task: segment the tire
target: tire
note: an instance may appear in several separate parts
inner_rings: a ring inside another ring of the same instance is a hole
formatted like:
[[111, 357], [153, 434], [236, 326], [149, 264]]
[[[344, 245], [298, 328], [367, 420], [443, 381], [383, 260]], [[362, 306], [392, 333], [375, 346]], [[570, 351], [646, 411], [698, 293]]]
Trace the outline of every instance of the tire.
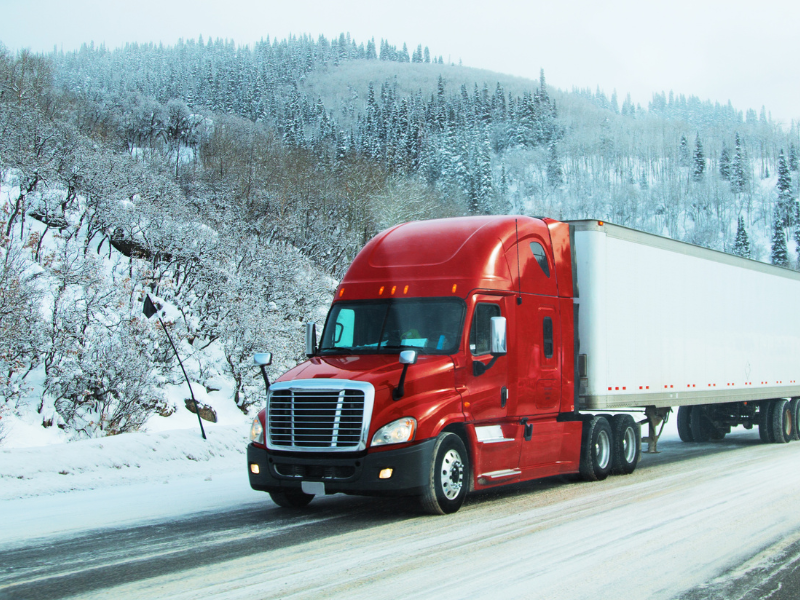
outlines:
[[772, 420], [772, 409], [773, 401], [770, 400], [760, 402], [759, 409], [759, 418], [758, 422], [759, 430], [759, 437], [763, 443], [771, 443], [775, 440], [772, 436], [772, 428], [771, 424]]
[[793, 423], [794, 429], [792, 440], [800, 440], [800, 398], [793, 398], [791, 402]]
[[789, 401], [785, 399], [777, 399], [773, 401], [773, 408], [771, 414], [771, 426], [773, 441], [776, 443], [788, 443], [794, 433], [794, 424], [792, 416], [791, 407]]
[[694, 438], [691, 431], [691, 411], [692, 407], [688, 406], [682, 406], [678, 408], [677, 419], [677, 426], [680, 439], [684, 442], [694, 442]]
[[708, 442], [711, 437], [705, 416], [703, 406], [693, 406], [690, 415], [690, 426], [692, 437], [695, 442]]
[[582, 478], [587, 481], [597, 481], [605, 479], [611, 471], [612, 461], [611, 457], [612, 453], [613, 440], [611, 428], [606, 418], [598, 415], [584, 421], [579, 471]]
[[276, 492], [269, 492], [271, 499], [279, 506], [286, 508], [303, 508], [311, 502], [315, 496], [312, 494], [306, 494], [300, 490], [290, 489]]
[[469, 490], [469, 457], [466, 449], [460, 437], [452, 433], [442, 433], [437, 439], [433, 452], [433, 459], [429, 470], [428, 484], [420, 498], [421, 504], [424, 511], [429, 514], [440, 515], [453, 513], [459, 510]]
[[626, 475], [634, 471], [638, 463], [641, 452], [641, 429], [630, 414], [620, 414], [613, 417], [611, 422], [612, 438], [612, 462], [611, 473], [617, 475], [621, 474]]

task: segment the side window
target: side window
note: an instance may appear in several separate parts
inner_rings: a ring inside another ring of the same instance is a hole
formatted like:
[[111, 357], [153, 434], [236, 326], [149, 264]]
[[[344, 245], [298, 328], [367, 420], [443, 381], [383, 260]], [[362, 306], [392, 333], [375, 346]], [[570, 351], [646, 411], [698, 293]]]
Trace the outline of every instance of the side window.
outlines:
[[547, 258], [546, 253], [542, 245], [537, 242], [531, 242], [530, 245], [531, 250], [537, 262], [546, 276], [549, 278], [550, 274], [549, 264]]
[[554, 353], [553, 334], [553, 328], [552, 319], [549, 317], [545, 317], [543, 321], [543, 347], [545, 358], [552, 358]]
[[478, 303], [475, 308], [470, 335], [470, 351], [474, 356], [489, 354], [490, 350], [491, 326], [491, 318], [501, 316], [500, 306], [496, 304]]

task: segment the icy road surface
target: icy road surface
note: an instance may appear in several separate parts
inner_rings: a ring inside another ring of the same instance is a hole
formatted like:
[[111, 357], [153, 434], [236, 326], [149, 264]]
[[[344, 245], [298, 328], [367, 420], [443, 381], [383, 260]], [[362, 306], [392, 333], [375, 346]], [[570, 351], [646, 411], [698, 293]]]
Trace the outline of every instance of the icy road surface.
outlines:
[[[661, 441], [659, 455], [644, 455], [637, 472], [595, 483], [574, 483], [562, 478], [518, 485], [498, 492], [470, 496], [460, 512], [446, 517], [426, 517], [404, 501], [337, 496], [316, 499], [305, 511], [296, 512], [275, 508], [267, 496], [248, 490], [243, 459], [240, 473], [170, 480], [169, 485], [149, 483], [0, 502], [5, 525], [0, 536], [0, 598], [122, 597], [131, 598], [354, 598], [399, 597], [596, 599], [609, 598], [765, 598], [796, 598], [800, 583], [800, 510], [796, 509], [800, 491], [800, 443], [761, 444], [756, 433], [739, 430], [719, 443], [683, 444], [672, 436]], [[80, 511], [81, 504], [96, 514], [95, 530], [86, 525], [93, 520]], [[48, 522], [58, 534], [47, 534]], [[194, 506], [205, 511], [190, 515]]]

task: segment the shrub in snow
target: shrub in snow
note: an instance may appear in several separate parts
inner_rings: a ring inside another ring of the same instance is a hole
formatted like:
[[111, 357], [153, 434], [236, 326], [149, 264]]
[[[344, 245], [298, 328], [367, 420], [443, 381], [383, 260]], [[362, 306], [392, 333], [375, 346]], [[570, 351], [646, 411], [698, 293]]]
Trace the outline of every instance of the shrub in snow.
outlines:
[[42, 334], [38, 304], [41, 297], [41, 291], [35, 283], [40, 273], [32, 269], [30, 264], [24, 260], [21, 250], [12, 246], [9, 238], [3, 238], [0, 247], [0, 408], [5, 404], [15, 404], [25, 388], [23, 377], [37, 364], [37, 349], [41, 342]]

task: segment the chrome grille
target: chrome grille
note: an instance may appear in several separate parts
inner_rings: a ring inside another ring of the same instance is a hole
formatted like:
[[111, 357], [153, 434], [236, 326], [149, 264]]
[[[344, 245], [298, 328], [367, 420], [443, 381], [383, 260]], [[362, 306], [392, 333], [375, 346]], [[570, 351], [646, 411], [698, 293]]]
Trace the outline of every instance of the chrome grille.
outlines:
[[273, 384], [270, 390], [267, 408], [268, 448], [301, 451], [356, 451], [366, 449], [366, 439], [374, 396], [374, 389], [371, 384], [341, 380], [301, 380]]

